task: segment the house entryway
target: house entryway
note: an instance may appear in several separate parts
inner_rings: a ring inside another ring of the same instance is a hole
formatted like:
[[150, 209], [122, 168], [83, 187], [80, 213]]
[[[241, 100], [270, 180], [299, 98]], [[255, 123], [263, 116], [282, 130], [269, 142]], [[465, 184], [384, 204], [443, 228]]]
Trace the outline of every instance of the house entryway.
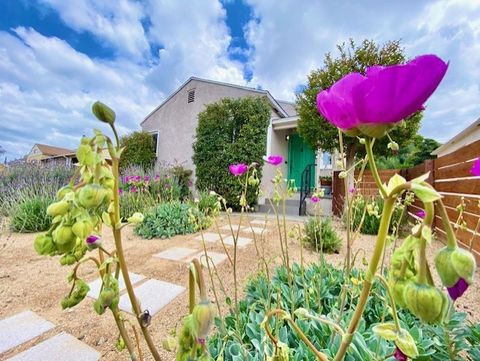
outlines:
[[[293, 133], [289, 136], [288, 143], [288, 158], [287, 162], [288, 166], [288, 180], [294, 180], [296, 188], [301, 188], [302, 173], [308, 165], [315, 164], [316, 158], [315, 151], [307, 145], [304, 139], [297, 133]], [[315, 170], [310, 175], [310, 184], [314, 186], [315, 184]]]

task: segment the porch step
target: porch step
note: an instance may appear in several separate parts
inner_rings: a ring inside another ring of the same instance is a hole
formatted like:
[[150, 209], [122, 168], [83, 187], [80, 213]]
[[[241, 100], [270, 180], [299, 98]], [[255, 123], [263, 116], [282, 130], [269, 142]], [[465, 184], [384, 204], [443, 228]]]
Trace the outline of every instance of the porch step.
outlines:
[[[298, 216], [299, 210], [299, 199], [287, 199], [285, 202], [285, 214], [288, 215]], [[270, 203], [270, 202], [267, 198], [264, 205], [259, 205], [258, 208], [259, 212], [274, 214], [274, 210]], [[281, 203], [278, 208], [280, 215], [283, 211], [283, 207]]]

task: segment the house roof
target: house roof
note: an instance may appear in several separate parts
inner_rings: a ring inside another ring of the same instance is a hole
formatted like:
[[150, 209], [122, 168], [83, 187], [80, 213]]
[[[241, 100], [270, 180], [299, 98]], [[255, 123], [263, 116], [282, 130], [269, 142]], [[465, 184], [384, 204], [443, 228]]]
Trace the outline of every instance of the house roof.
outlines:
[[44, 155], [55, 156], [59, 156], [68, 154], [76, 152], [73, 150], [59, 147], [42, 144], [36, 143], [33, 147], [37, 146], [37, 147]]
[[286, 112], [289, 117], [294, 116], [296, 116], [298, 113], [296, 107], [296, 103], [294, 102], [287, 101], [281, 100], [277, 100], [277, 101], [282, 107]]
[[478, 127], [480, 127], [480, 118], [479, 118], [462, 131], [436, 149], [430, 154], [435, 155], [437, 155], [449, 147], [457, 143], [466, 136], [468, 135], [472, 132]]
[[[251, 92], [265, 95], [271, 104], [273, 108], [279, 112], [282, 117], [288, 117], [289, 115], [282, 106], [279, 101], [275, 100], [268, 90], [261, 90], [250, 87], [244, 86], [228, 83], [218, 81], [210, 80], [192, 76], [185, 81], [180, 87], [169, 96], [158, 106], [147, 115], [140, 124], [141, 125], [154, 113], [159, 109], [178, 93], [183, 88], [189, 83], [194, 80], [201, 82], [231, 87], [246, 90]], [[288, 103], [287, 101], [282, 103]]]

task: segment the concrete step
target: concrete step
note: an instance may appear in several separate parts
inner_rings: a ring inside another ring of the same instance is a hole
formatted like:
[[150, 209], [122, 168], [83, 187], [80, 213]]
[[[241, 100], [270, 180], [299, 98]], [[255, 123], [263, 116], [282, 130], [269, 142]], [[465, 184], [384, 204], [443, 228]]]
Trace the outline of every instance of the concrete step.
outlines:
[[[294, 215], [294, 216], [298, 215], [299, 211], [299, 200], [287, 200], [285, 204], [285, 214], [288, 215]], [[267, 198], [265, 204], [261, 205], [258, 206], [259, 213], [260, 212], [274, 214], [274, 210]], [[278, 208], [278, 213], [283, 213], [283, 206], [280, 204]]]

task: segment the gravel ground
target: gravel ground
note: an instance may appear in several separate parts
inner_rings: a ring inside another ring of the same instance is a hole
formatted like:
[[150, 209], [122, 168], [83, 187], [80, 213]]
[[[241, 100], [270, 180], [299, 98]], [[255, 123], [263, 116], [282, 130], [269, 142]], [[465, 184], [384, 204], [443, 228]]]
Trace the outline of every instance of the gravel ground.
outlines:
[[[102, 356], [101, 360], [129, 360], [126, 352], [120, 354], [115, 348], [115, 342], [118, 335], [114, 321], [110, 313], [106, 312], [103, 316], [98, 316], [92, 308], [93, 300], [88, 298], [74, 309], [61, 311], [60, 300], [69, 290], [66, 277], [71, 267], [60, 267], [57, 258], [38, 256], [33, 249], [34, 234], [0, 235], [0, 319], [29, 309], [58, 326], [40, 337], [41, 341], [61, 331], [68, 332], [101, 352]], [[155, 239], [146, 241], [134, 235], [132, 228], [126, 227], [123, 233], [124, 247], [130, 272], [188, 287], [188, 277], [187, 264], [152, 257], [152, 255], [175, 246], [202, 250], [202, 243], [193, 239], [199, 234], [179, 236], [166, 240]], [[188, 293], [185, 292], [156, 314], [153, 319], [150, 330], [159, 347], [163, 360], [174, 360], [174, 355], [161, 349], [161, 341], [175, 329], [180, 327], [182, 318], [188, 313]], [[257, 247], [271, 262], [271, 268], [280, 263], [280, 249], [278, 233], [273, 220], [269, 220], [267, 228], [262, 237], [257, 236]], [[241, 285], [261, 268], [260, 261], [254, 243], [238, 251], [238, 278]], [[476, 286], [470, 288], [465, 296], [458, 301], [456, 307], [468, 313], [470, 320], [478, 322], [480, 318], [479, 304], [480, 288]], [[233, 295], [232, 268], [228, 260], [218, 266], [218, 277], [223, 280], [227, 295]], [[353, 251], [363, 250], [368, 258], [374, 247], [374, 237], [362, 235], [354, 242]], [[79, 275], [89, 282], [99, 277], [88, 262], [80, 268]], [[346, 250], [344, 246], [338, 254], [326, 255], [326, 260], [341, 268]], [[289, 241], [289, 251], [291, 260], [300, 261], [300, 247], [298, 242]], [[36, 339], [0, 356], [0, 359], [5, 359], [38, 343]], [[305, 263], [317, 261], [318, 257], [313, 251], [303, 250]], [[224, 253], [221, 242], [207, 243], [207, 250]], [[443, 245], [439, 242], [434, 242], [427, 253], [431, 261], [436, 250]], [[104, 239], [108, 249], [113, 249], [113, 240], [109, 233], [105, 232]], [[151, 360], [146, 345], [142, 344], [145, 360]], [[301, 223], [296, 221], [287, 221], [287, 230]], [[335, 226], [344, 239], [345, 235], [339, 223], [335, 221]], [[253, 237], [251, 232], [241, 232], [241, 236]], [[225, 218], [218, 221], [219, 226], [227, 224]], [[225, 306], [221, 300], [222, 313], [226, 312]], [[238, 216], [233, 216], [233, 223], [238, 223]], [[205, 273], [207, 285], [212, 284]], [[209, 232], [216, 232], [215, 226], [212, 226]], [[230, 253], [233, 248], [226, 246]], [[248, 222], [244, 220], [243, 224], [247, 226]], [[222, 301], [224, 296], [220, 294]]]

